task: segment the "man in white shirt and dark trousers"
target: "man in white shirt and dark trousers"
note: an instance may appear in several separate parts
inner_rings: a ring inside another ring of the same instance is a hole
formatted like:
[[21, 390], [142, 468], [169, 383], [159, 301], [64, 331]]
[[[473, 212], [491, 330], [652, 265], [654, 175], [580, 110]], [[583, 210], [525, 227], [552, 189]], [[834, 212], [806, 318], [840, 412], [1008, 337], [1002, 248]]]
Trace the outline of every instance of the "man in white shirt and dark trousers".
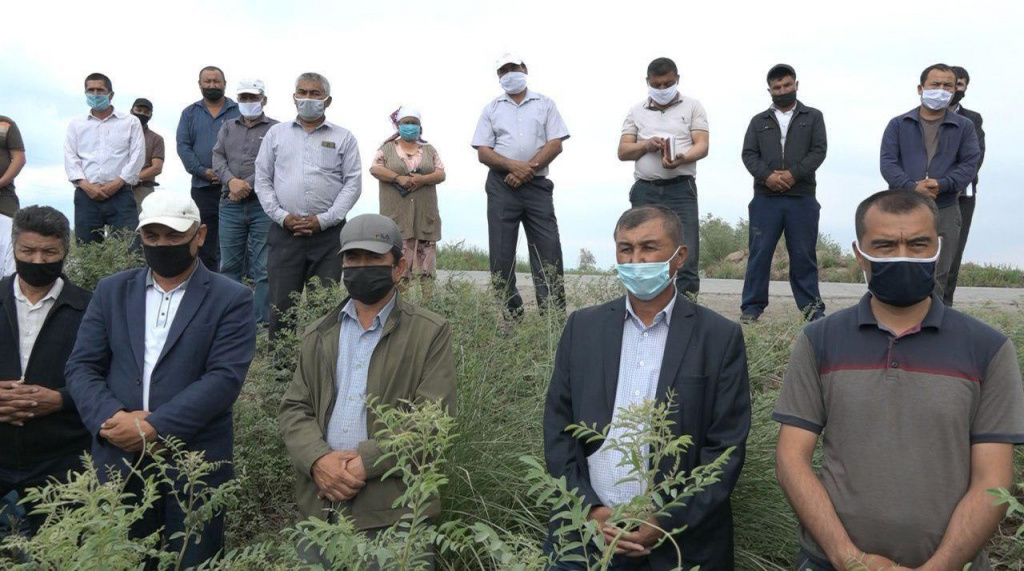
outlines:
[[114, 95], [110, 79], [101, 73], [92, 73], [85, 80], [86, 101], [90, 108], [88, 116], [74, 118], [69, 125], [64, 145], [64, 160], [67, 177], [75, 186], [75, 234], [80, 243], [103, 241], [103, 227], [108, 224], [112, 230], [124, 229], [133, 230], [139, 220], [132, 189], [138, 182], [145, 159], [145, 143], [141, 122], [128, 112], [116, 111], [111, 103]]
[[267, 266], [271, 311], [269, 334], [273, 337], [282, 326], [281, 316], [293, 306], [292, 293], [302, 291], [306, 283], [315, 276], [325, 281], [339, 282], [341, 275], [341, 265], [338, 251], [339, 235], [347, 215], [361, 194], [361, 165], [356, 139], [349, 131], [325, 120], [325, 110], [332, 103], [330, 82], [323, 75], [310, 72], [298, 76], [293, 98], [298, 112], [296, 119], [276, 124], [267, 131], [256, 160], [255, 191], [264, 210], [273, 222], [267, 235], [268, 253]]
[[815, 197], [816, 185], [815, 173], [825, 159], [827, 148], [826, 131], [822, 113], [797, 100], [798, 85], [795, 70], [787, 64], [777, 64], [767, 74], [768, 91], [773, 101], [771, 108], [752, 117], [745, 136], [742, 154], [743, 163], [754, 178], [754, 196], [749, 205], [749, 258], [746, 270], [741, 309], [743, 323], [756, 321], [769, 303], [769, 283], [773, 257], [779, 238], [784, 235], [790, 264], [789, 278], [796, 304], [808, 321], [823, 317], [825, 308], [819, 292], [816, 252], [820, 207]]
[[570, 137], [569, 132], [554, 102], [543, 95], [527, 89], [527, 66], [519, 56], [505, 53], [496, 61], [495, 68], [504, 94], [490, 102], [483, 110], [472, 141], [480, 162], [489, 167], [486, 185], [490, 268], [496, 288], [501, 292], [511, 316], [520, 316], [523, 311], [523, 301], [516, 287], [515, 264], [520, 222], [526, 232], [528, 252], [538, 304], [543, 309], [549, 302], [558, 308], [564, 308], [563, 260], [557, 221], [552, 196], [554, 185], [547, 177], [549, 164], [562, 152], [562, 141]]
[[695, 180], [696, 162], [707, 156], [709, 147], [708, 119], [700, 101], [678, 93], [680, 78], [676, 64], [669, 58], [657, 58], [649, 64], [647, 72], [648, 98], [631, 108], [624, 122], [618, 150], [618, 158], [622, 161], [635, 161], [635, 182], [630, 191], [629, 197], [632, 206], [655, 205], [666, 206], [678, 215], [683, 224], [684, 242], [690, 255], [676, 276], [676, 288], [681, 293], [695, 295], [699, 293], [699, 212]]

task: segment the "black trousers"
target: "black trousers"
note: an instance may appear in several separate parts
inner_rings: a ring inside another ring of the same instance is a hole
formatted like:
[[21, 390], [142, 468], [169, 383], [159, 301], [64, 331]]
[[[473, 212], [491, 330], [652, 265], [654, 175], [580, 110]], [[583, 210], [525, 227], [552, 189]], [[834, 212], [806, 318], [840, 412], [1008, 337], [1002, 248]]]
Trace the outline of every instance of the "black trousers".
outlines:
[[[68, 472], [80, 472], [83, 468], [80, 455], [74, 454], [42, 462], [31, 470], [18, 470], [0, 469], [0, 499], [12, 491], [16, 492], [19, 502], [26, 497], [26, 489], [45, 486], [52, 477], [66, 483]], [[31, 513], [34, 509], [34, 505], [28, 504], [22, 506], [26, 515], [25, 520], [28, 525], [28, 532], [34, 536], [45, 521], [46, 516]], [[3, 517], [9, 516], [5, 511]]]
[[557, 220], [553, 205], [553, 183], [545, 177], [537, 177], [515, 189], [504, 183], [505, 174], [490, 170], [486, 182], [490, 269], [495, 287], [503, 298], [509, 311], [514, 314], [522, 313], [523, 302], [516, 286], [515, 266], [520, 223], [526, 232], [528, 254], [538, 305], [543, 309], [549, 301], [559, 308], [565, 308], [564, 268]]
[[689, 254], [676, 276], [676, 288], [680, 293], [698, 295], [700, 286], [699, 271], [700, 244], [699, 235], [699, 213], [697, 191], [694, 178], [689, 176], [682, 176], [671, 184], [658, 184], [644, 180], [637, 180], [631, 189], [629, 195], [632, 208], [648, 205], [657, 205], [666, 207], [676, 213], [683, 225], [683, 240]]
[[219, 272], [220, 253], [219, 248], [219, 206], [221, 195], [221, 184], [202, 187], [192, 187], [191, 196], [199, 208], [201, 221], [207, 228], [207, 234], [206, 239], [198, 254], [205, 266], [213, 272]]
[[947, 280], [946, 288], [943, 293], [943, 300], [946, 306], [952, 306], [955, 290], [957, 286], [958, 276], [975, 209], [976, 201], [976, 196], [960, 196], [958, 200], [961, 217], [960, 237], [957, 250], [952, 262]]
[[325, 281], [339, 282], [341, 277], [340, 234], [344, 222], [310, 236], [297, 237], [279, 225], [272, 224], [267, 235], [268, 254], [267, 265], [267, 272], [270, 300], [272, 307], [269, 333], [272, 338], [283, 327], [282, 318], [285, 313], [294, 306], [292, 294], [302, 292], [306, 283], [315, 276]]

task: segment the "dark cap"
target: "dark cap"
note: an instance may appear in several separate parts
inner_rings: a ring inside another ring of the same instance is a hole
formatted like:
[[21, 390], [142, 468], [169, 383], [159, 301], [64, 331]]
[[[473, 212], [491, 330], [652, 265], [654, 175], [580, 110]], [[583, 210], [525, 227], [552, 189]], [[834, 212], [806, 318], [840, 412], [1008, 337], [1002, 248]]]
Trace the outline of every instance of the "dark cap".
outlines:
[[779, 63], [772, 67], [767, 74], [766, 80], [770, 82], [773, 76], [782, 77], [789, 75], [796, 77], [795, 69], [791, 65]]
[[148, 99], [144, 98], [139, 98], [135, 100], [132, 106], [134, 107], [136, 106], [145, 107], [152, 111], [153, 107], [152, 103]]
[[377, 214], [364, 214], [355, 217], [347, 222], [340, 233], [341, 253], [351, 250], [365, 250], [378, 254], [384, 254], [395, 248], [400, 250], [404, 247], [401, 233], [395, 222], [388, 217]]

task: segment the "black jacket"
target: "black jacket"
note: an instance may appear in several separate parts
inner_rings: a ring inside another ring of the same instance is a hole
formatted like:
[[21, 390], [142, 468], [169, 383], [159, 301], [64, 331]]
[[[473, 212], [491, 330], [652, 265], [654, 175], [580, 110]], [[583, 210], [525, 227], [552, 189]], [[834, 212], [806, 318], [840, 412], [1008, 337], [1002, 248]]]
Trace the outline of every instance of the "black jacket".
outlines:
[[[675, 391], [674, 434], [692, 436], [693, 444], [683, 456], [680, 468], [687, 471], [709, 463], [730, 447], [736, 446], [719, 481], [688, 500], [685, 505], [660, 522], [665, 530], [687, 527], [678, 537], [684, 560], [684, 570], [699, 565], [701, 569], [734, 569], [733, 521], [730, 496], [742, 469], [751, 416], [748, 371], [741, 327], [708, 309], [695, 305], [679, 294], [673, 310], [655, 397], [663, 401], [669, 390]], [[549, 473], [556, 478], [565, 476], [568, 489], [576, 488], [592, 507], [602, 502], [592, 487], [587, 458], [599, 449], [600, 442], [583, 443], [564, 430], [570, 424], [579, 423], [603, 429], [611, 422], [617, 388], [626, 309], [624, 297], [603, 305], [582, 309], [570, 315], [562, 335], [547, 396], [544, 419], [545, 460]], [[648, 557], [651, 570], [676, 569], [676, 551], [668, 540]], [[673, 468], [666, 462], [661, 471]]]
[[785, 149], [781, 146], [781, 130], [773, 110], [769, 109], [754, 116], [751, 120], [744, 139], [742, 157], [745, 166], [754, 178], [754, 189], [756, 194], [775, 195], [763, 182], [774, 170], [789, 170], [796, 181], [794, 187], [783, 194], [815, 196], [816, 186], [815, 172], [824, 161], [827, 149], [826, 131], [822, 113], [798, 101], [787, 134]]
[[[983, 129], [983, 119], [980, 113], [964, 108], [962, 105], [957, 112], [957, 113], [971, 120], [975, 127], [981, 154], [978, 166], [979, 173], [984, 160], [986, 147], [985, 146], [985, 133]], [[972, 182], [974, 193], [977, 193], [978, 175], [976, 174]]]
[[77, 456], [88, 450], [91, 440], [65, 387], [64, 367], [75, 343], [79, 326], [91, 297], [90, 292], [72, 284], [64, 277], [64, 286], [40, 330], [25, 372], [21, 371], [20, 348], [16, 300], [13, 290], [16, 275], [0, 280], [0, 354], [0, 380], [14, 380], [24, 378], [26, 382], [60, 391], [63, 398], [63, 409], [49, 415], [25, 421], [23, 427], [0, 423], [0, 466], [24, 470], [37, 463], [70, 455]]

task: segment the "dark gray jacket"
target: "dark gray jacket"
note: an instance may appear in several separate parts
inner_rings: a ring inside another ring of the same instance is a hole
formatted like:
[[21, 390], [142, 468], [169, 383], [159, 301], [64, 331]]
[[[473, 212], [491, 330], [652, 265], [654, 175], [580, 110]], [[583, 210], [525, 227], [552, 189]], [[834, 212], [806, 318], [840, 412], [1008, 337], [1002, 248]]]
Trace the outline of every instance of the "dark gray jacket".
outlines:
[[764, 180], [776, 170], [789, 170], [797, 183], [785, 195], [815, 195], [816, 187], [815, 172], [824, 161], [827, 149], [826, 131], [822, 113], [815, 108], [809, 107], [798, 101], [787, 134], [785, 149], [781, 145], [781, 130], [772, 108], [753, 116], [751, 120], [744, 139], [742, 159], [747, 169], [754, 178], [755, 194], [778, 195], [766, 186]]
[[[971, 120], [974, 124], [981, 154], [978, 164], [978, 171], [980, 171], [985, 155], [986, 148], [985, 145], [985, 133], [983, 129], [983, 119], [980, 113], [967, 109], [961, 105], [957, 113]], [[978, 175], [977, 173], [972, 182], [974, 193], [977, 193]]]

